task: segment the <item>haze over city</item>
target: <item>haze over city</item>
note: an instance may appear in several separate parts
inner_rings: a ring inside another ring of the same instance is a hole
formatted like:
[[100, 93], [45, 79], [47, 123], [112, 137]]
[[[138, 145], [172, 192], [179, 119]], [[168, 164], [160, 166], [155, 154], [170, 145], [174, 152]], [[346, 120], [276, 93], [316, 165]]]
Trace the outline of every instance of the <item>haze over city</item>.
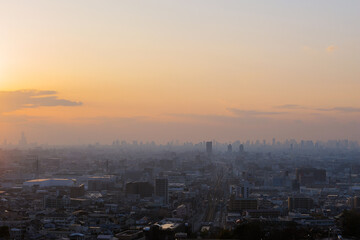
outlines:
[[203, 0], [181, 1], [157, 0], [0, 0], [0, 161], [0, 240], [208, 240], [227, 239], [256, 240], [360, 240], [360, 27], [360, 0], [308, 0], [297, 1], [279, 0]]
[[129, 141], [154, 141], [160, 144], [176, 140], [198, 142], [213, 138], [222, 142], [241, 140], [282, 140], [291, 139], [320, 140], [339, 139], [360, 140], [360, 70], [358, 66], [360, 59], [360, 14], [360, 3], [355, 1], [216, 1], [200, 1], [84, 1], [0, 1], [0, 29], [4, 33], [0, 40], [0, 140], [17, 144], [21, 132], [25, 132], [29, 141], [41, 144], [85, 144], [98, 142], [108, 144], [117, 139]]

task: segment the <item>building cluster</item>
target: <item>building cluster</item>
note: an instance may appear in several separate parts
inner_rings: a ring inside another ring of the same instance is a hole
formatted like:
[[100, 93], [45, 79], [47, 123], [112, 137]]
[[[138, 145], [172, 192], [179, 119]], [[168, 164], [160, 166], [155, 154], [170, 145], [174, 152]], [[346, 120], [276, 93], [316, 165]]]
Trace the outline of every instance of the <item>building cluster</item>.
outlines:
[[330, 236], [342, 234], [336, 222], [344, 210], [360, 209], [360, 175], [359, 152], [347, 149], [336, 150], [320, 149], [307, 150], [290, 148], [286, 151], [275, 148], [271, 151], [247, 151], [246, 145], [241, 144], [235, 149], [228, 143], [226, 151], [219, 151], [212, 142], [205, 142], [203, 150], [173, 151], [153, 148], [146, 151], [140, 151], [133, 148], [128, 149], [121, 145], [56, 148], [7, 149], [0, 151], [1, 174], [0, 205], [0, 233], [12, 239], [125, 239], [174, 239], [209, 238], [218, 232], [225, 229], [231, 231], [240, 225], [254, 221], [266, 222], [280, 226], [293, 223], [305, 228], [309, 227], [321, 229]]

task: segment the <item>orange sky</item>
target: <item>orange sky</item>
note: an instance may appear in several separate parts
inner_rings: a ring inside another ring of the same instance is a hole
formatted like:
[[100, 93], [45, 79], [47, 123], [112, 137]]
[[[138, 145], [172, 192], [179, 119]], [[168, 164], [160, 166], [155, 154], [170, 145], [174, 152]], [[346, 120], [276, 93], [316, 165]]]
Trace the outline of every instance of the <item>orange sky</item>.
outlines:
[[360, 31], [358, 27], [360, 4], [356, 1], [341, 2], [335, 1], [325, 1], [290, 3], [286, 1], [275, 1], [270, 4], [266, 1], [195, 1], [191, 2], [147, 1], [45, 1], [0, 1], [0, 30], [5, 34], [0, 39], [0, 138], [16, 143], [21, 131], [25, 131], [30, 141], [54, 143], [86, 143], [98, 141], [108, 143], [115, 139], [128, 140], [154, 140], [161, 142], [177, 139], [182, 141], [216, 139], [221, 141], [255, 139], [287, 138], [320, 140], [345, 138], [360, 140], [360, 69], [358, 65], [360, 58]]

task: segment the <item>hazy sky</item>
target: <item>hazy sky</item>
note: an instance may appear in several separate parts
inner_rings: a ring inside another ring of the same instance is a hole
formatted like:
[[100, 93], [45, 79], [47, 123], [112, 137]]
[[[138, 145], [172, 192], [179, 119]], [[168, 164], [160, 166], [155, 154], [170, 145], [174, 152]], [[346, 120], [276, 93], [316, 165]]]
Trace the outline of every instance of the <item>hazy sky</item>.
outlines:
[[360, 0], [339, 1], [324, 0], [292, 1], [239, 1], [221, 0], [163, 1], [137, 0], [121, 1], [62, 0], [57, 1], [13, 0], [0, 0], [0, 134], [0, 138], [17, 143], [21, 131], [25, 131], [29, 141], [56, 143], [92, 143], [96, 141], [109, 143], [116, 139], [125, 140], [154, 140], [160, 142], [177, 139], [197, 141], [215, 139], [220, 141], [276, 138], [280, 140], [288, 138], [321, 140], [346, 138], [360, 141]]

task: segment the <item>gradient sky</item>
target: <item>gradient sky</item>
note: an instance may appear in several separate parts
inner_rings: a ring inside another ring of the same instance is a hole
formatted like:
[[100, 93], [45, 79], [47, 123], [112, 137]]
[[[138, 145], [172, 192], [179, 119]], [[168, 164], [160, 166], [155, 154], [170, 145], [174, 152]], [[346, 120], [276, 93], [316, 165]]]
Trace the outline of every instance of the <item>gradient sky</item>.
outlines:
[[0, 138], [17, 144], [21, 131], [25, 132], [30, 142], [58, 144], [87, 143], [101, 142], [110, 143], [115, 139], [165, 142], [169, 140], [196, 141], [215, 139], [221, 141], [267, 139], [275, 138], [282, 140], [287, 138], [320, 140], [335, 139], [345, 139], [360, 140], [360, 14], [360, 0], [334, 1], [329, 0], [307, 1], [229, 1], [196, 0], [190, 1], [122, 1], [62, 0], [56, 1], [14, 0], [8, 1], [0, 0]]

